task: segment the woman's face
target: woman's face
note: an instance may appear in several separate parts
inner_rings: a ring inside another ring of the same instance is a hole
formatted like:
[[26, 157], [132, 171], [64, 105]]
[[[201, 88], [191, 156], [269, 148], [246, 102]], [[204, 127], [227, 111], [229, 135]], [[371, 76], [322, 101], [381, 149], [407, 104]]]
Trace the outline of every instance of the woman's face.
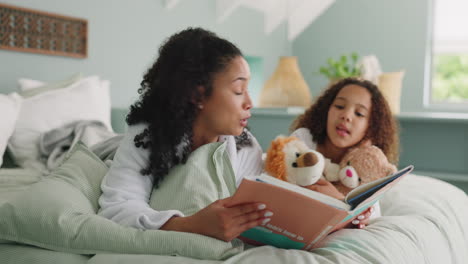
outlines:
[[250, 78], [250, 70], [248, 65], [244, 58], [240, 56], [231, 60], [225, 70], [215, 75], [213, 82], [213, 89], [211, 96], [202, 101], [200, 112], [197, 118], [202, 126], [205, 133], [210, 136], [231, 135], [240, 135], [247, 124], [251, 115], [250, 110], [252, 107], [252, 102], [248, 90], [248, 85]]
[[350, 84], [341, 89], [335, 98], [328, 111], [327, 130], [327, 139], [335, 146], [339, 148], [346, 148], [354, 146], [362, 140], [366, 133], [368, 127], [372, 104], [371, 101], [371, 94], [367, 89], [357, 85]]

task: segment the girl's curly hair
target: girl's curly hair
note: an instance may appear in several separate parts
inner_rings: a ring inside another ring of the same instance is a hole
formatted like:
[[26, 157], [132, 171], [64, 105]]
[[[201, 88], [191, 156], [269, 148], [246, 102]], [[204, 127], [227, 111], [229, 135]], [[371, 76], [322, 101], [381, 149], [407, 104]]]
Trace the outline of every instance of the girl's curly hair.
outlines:
[[[135, 147], [149, 149], [150, 154], [148, 166], [141, 170], [142, 175], [154, 175], [154, 187], [158, 187], [163, 178], [174, 165], [185, 163], [192, 150], [193, 123], [198, 112], [197, 103], [211, 95], [214, 76], [225, 69], [230, 62], [235, 58], [242, 55], [241, 51], [232, 43], [219, 37], [215, 33], [199, 28], [188, 28], [173, 35], [166, 40], [159, 49], [159, 57], [144, 76], [138, 91], [140, 98], [130, 107], [130, 111], [126, 119], [128, 126], [140, 123], [147, 123], [148, 127], [134, 138]], [[236, 141], [240, 146], [249, 145], [251, 140], [244, 131], [240, 136], [236, 137]]]
[[357, 85], [368, 90], [371, 95], [371, 99], [372, 105], [368, 128], [363, 140], [370, 139], [372, 143], [381, 149], [387, 157], [390, 163], [398, 164], [399, 140], [398, 135], [399, 131], [397, 122], [393, 116], [386, 100], [376, 85], [369, 81], [356, 78], [345, 78], [333, 84], [321, 94], [312, 106], [296, 119], [291, 126], [292, 131], [302, 127], [309, 129], [313, 139], [316, 143], [321, 144], [325, 142], [327, 135], [326, 129], [329, 109], [340, 90], [347, 85]]

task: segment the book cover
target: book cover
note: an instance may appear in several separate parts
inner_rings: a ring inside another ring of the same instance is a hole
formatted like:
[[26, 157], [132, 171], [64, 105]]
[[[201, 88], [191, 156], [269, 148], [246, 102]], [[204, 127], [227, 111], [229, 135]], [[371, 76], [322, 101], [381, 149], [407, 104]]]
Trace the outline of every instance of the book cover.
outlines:
[[409, 166], [393, 174], [358, 187], [348, 194], [344, 201], [277, 179], [265, 174], [248, 179], [243, 179], [233, 198], [235, 204], [239, 204], [251, 202], [261, 202], [266, 204], [268, 209], [274, 213], [270, 222], [243, 232], [239, 238], [250, 244], [257, 245], [262, 245], [266, 244], [281, 248], [311, 250], [328, 234], [345, 226], [357, 216], [378, 201], [384, 193], [397, 183], [402, 177], [412, 171], [413, 166]]

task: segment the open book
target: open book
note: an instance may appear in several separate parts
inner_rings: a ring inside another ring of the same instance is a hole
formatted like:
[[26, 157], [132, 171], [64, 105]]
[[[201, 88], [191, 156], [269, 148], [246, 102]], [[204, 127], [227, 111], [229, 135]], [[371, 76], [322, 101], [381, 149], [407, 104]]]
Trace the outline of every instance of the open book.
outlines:
[[265, 174], [248, 179], [243, 179], [233, 198], [235, 204], [239, 204], [251, 202], [261, 202], [266, 204], [268, 209], [274, 213], [270, 222], [243, 232], [239, 238], [250, 244], [259, 245], [266, 244], [282, 248], [312, 250], [328, 234], [345, 226], [361, 213], [374, 204], [393, 186], [405, 175], [409, 174], [414, 169], [411, 165], [391, 175], [360, 186], [349, 192], [344, 201], [280, 180]]

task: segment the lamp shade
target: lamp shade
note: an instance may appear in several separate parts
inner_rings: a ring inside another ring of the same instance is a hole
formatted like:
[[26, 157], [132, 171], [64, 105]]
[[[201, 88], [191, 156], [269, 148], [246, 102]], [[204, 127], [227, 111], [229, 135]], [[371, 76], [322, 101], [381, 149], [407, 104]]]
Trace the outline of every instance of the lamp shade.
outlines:
[[291, 106], [308, 107], [311, 102], [311, 94], [309, 88], [304, 79], [300, 71], [297, 61], [297, 57], [293, 56], [287, 56], [285, 57], [281, 57], [277, 66], [273, 74], [266, 82], [260, 94], [259, 105], [261, 107], [287, 107]]
[[378, 78], [378, 86], [380, 90], [384, 97], [387, 101], [391, 110], [392, 114], [396, 115], [400, 113], [400, 101], [402, 85], [402, 80], [404, 76], [405, 72], [403, 71], [396, 72], [390, 72], [382, 73]]

